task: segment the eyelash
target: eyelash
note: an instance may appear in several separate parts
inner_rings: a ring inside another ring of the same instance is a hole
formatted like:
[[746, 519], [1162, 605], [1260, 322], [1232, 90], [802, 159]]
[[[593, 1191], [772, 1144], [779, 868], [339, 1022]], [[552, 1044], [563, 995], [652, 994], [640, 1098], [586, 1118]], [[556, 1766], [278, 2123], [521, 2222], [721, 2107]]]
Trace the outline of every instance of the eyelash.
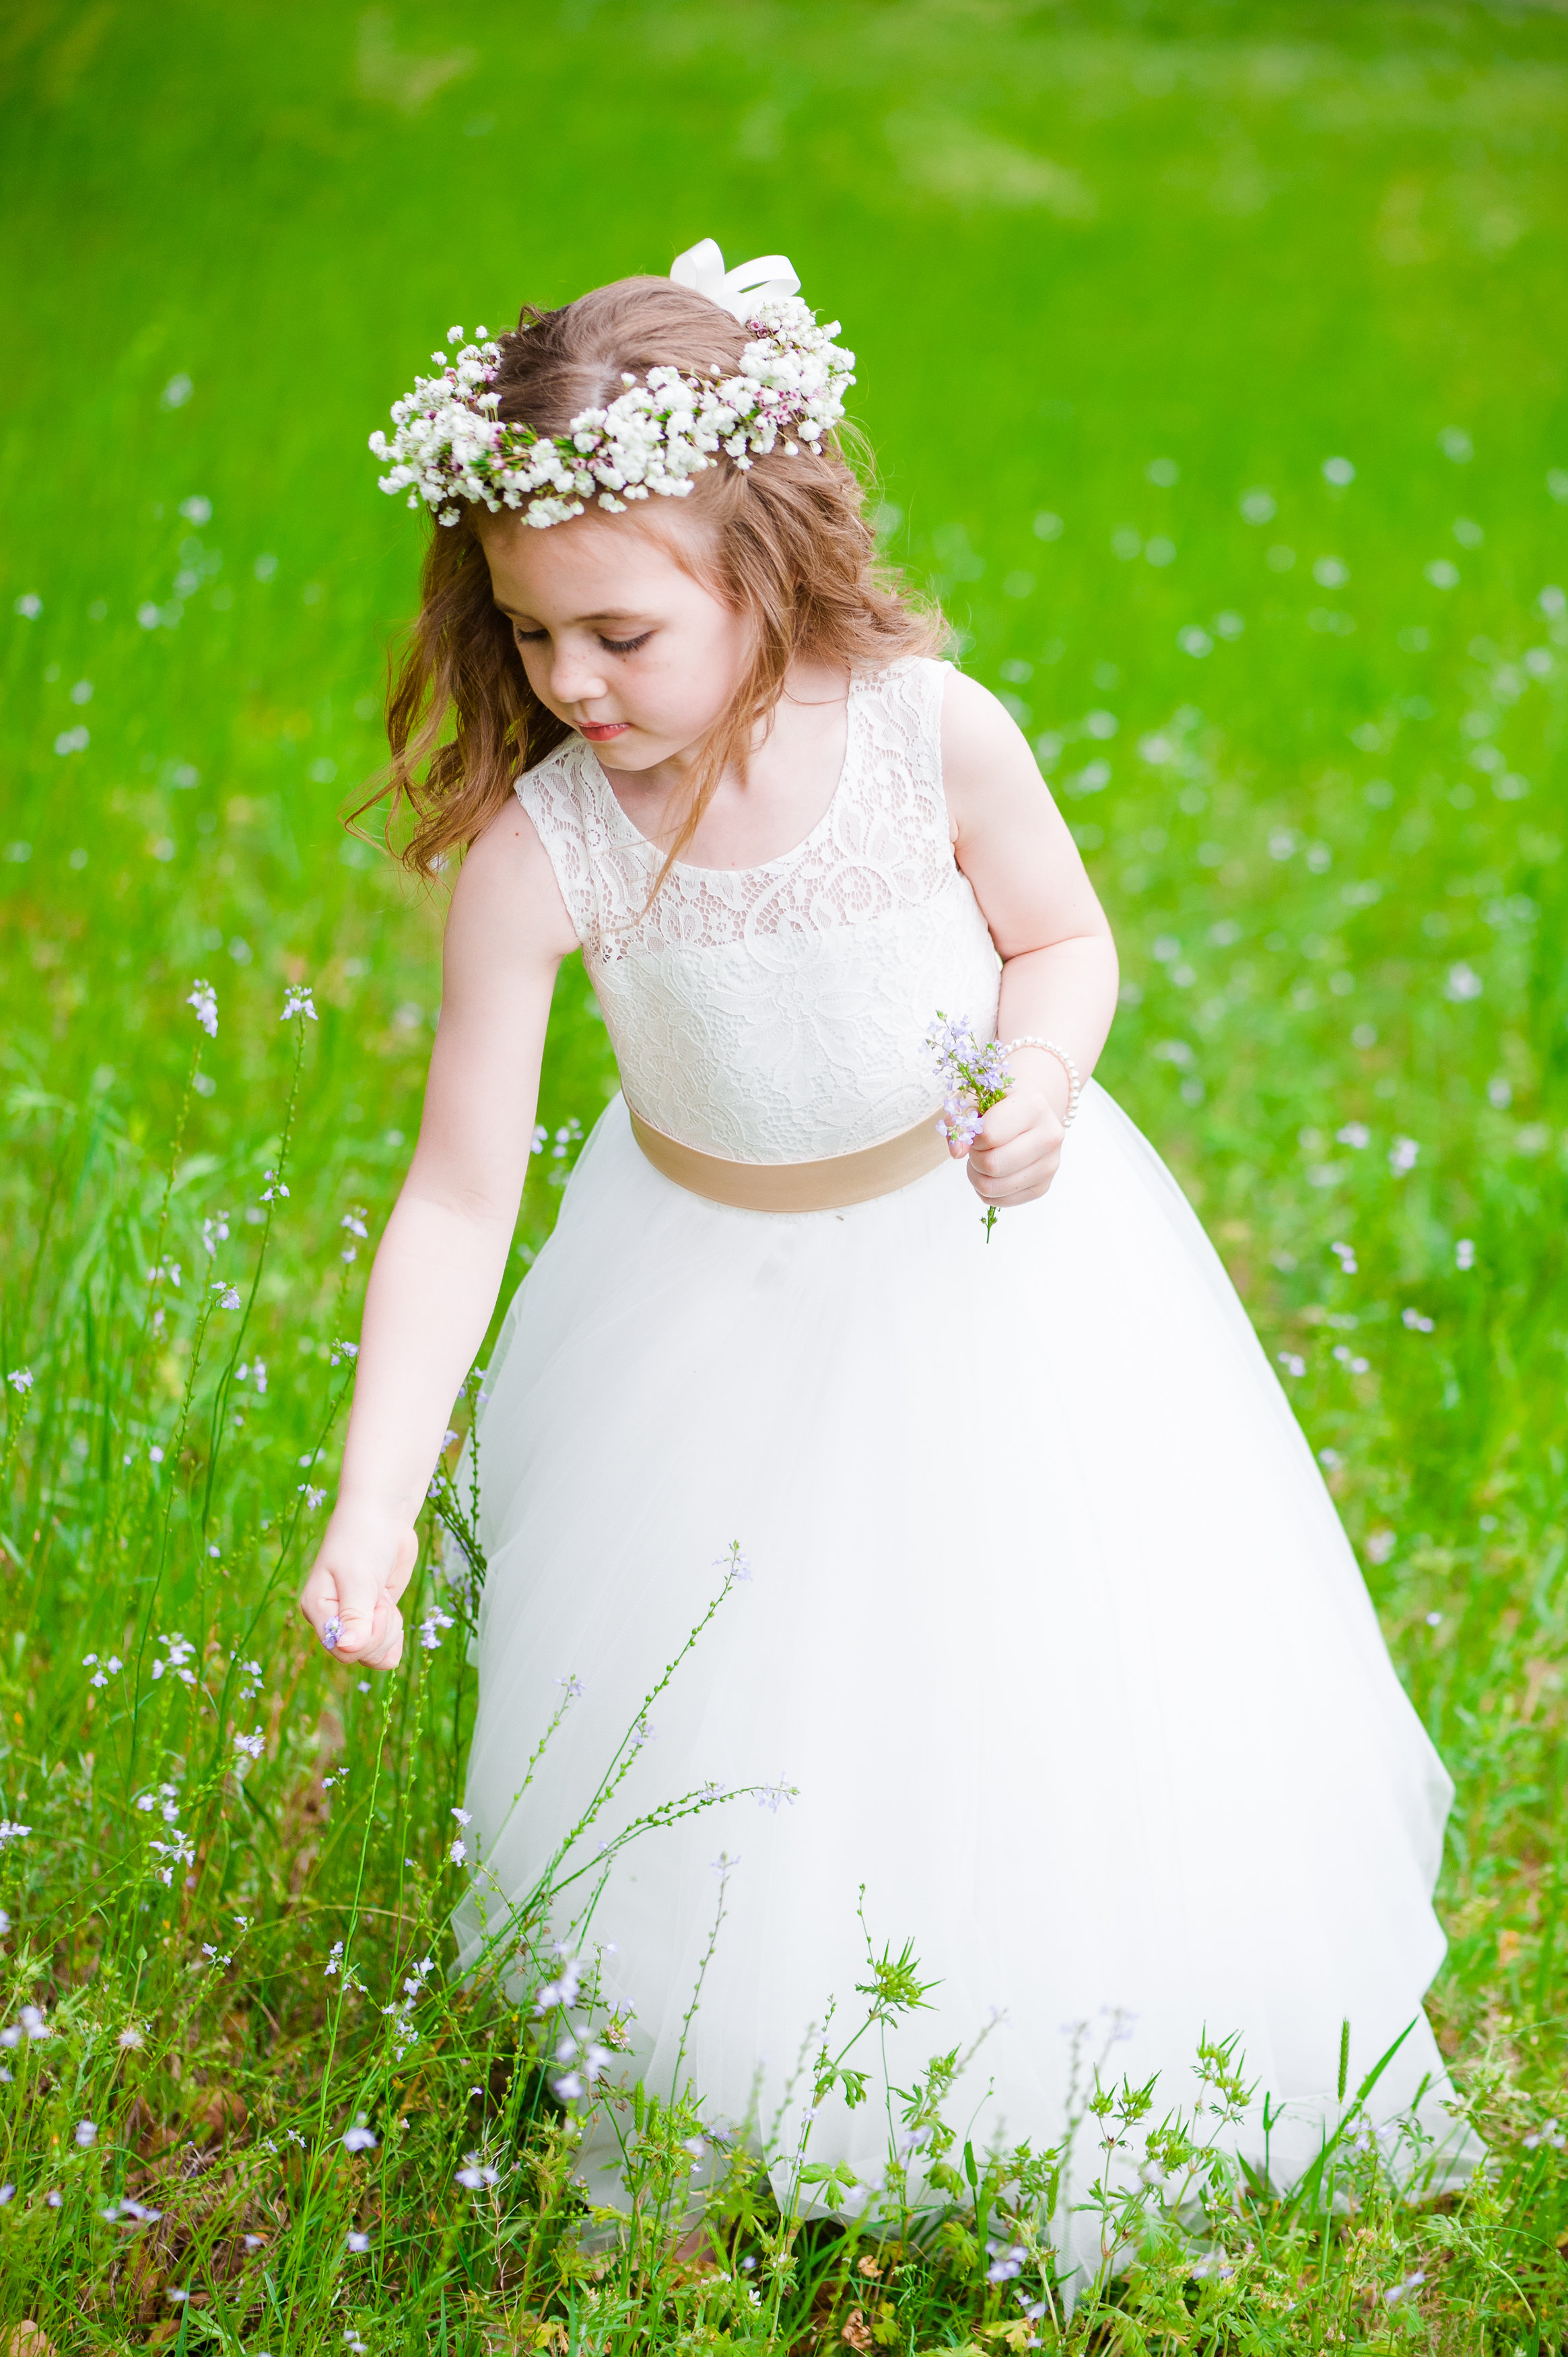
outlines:
[[[619, 655], [628, 655], [637, 651], [649, 641], [653, 632], [649, 631], [624, 641], [617, 641], [600, 637], [600, 643], [607, 651]], [[530, 632], [515, 630], [514, 636], [519, 644], [542, 642], [548, 633], [542, 630]]]

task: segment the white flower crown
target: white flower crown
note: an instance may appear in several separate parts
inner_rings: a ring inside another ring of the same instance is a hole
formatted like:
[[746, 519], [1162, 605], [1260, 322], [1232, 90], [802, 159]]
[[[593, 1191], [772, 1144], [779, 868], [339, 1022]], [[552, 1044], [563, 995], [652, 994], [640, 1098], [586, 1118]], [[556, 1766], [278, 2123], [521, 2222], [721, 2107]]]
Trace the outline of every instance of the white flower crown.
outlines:
[[[742, 469], [781, 445], [788, 456], [820, 452], [822, 436], [842, 420], [855, 356], [832, 343], [841, 323], [820, 326], [798, 292], [800, 280], [784, 256], [769, 256], [725, 272], [721, 251], [710, 238], [677, 258], [670, 277], [717, 302], [753, 331], [735, 376], [687, 375], [671, 367], [653, 367], [643, 381], [623, 373], [625, 391], [606, 407], [585, 409], [555, 437], [497, 418], [499, 349], [484, 328], [452, 359], [435, 353], [442, 371], [392, 405], [393, 434], [372, 433], [369, 448], [390, 468], [379, 485], [389, 495], [406, 490], [411, 509], [424, 501], [446, 526], [458, 522], [460, 500], [523, 511], [530, 525], [543, 528], [581, 514], [590, 501], [613, 513], [653, 494], [685, 497], [694, 476], [727, 455]], [[447, 342], [461, 345], [464, 330], [454, 327]]]

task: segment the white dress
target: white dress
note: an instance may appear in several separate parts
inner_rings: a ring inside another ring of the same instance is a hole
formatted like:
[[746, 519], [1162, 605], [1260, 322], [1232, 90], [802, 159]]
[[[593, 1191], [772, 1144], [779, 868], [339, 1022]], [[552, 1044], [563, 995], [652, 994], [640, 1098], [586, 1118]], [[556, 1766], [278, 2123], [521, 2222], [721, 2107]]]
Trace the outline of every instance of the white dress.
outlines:
[[[479, 1427], [485, 1584], [467, 1802], [484, 1879], [459, 1912], [466, 1960], [533, 1882], [722, 1577], [714, 1563], [737, 1540], [751, 1564], [651, 1714], [651, 1736], [589, 1847], [657, 1803], [706, 1785], [767, 1787], [638, 1841], [616, 1861], [590, 1928], [636, 2020], [633, 2068], [667, 2091], [719, 1896], [716, 1857], [737, 1859], [682, 2067], [720, 2120], [775, 2119], [788, 2157], [809, 2100], [795, 2073], [803, 2041], [836, 1997], [835, 2037], [849, 2034], [865, 1973], [856, 1894], [877, 1947], [912, 1941], [931, 1999], [886, 2042], [891, 2083], [993, 2024], [948, 2108], [976, 2147], [1061, 2136], [1076, 2024], [1122, 2027], [1108, 2069], [1161, 2083], [1155, 2115], [1193, 2103], [1197, 2040], [1236, 2034], [1259, 2097], [1234, 2143], [1262, 2161], [1263, 2093], [1286, 2112], [1269, 2140], [1275, 2179], [1297, 2174], [1337, 2118], [1342, 2022], [1350, 2022], [1350, 2086], [1409, 2028], [1369, 2106], [1383, 2120], [1414, 2107], [1450, 2180], [1476, 2163], [1420, 2001], [1444, 1950], [1431, 1902], [1452, 1787], [1391, 1667], [1359, 1568], [1305, 1439], [1213, 1248], [1158, 1157], [1103, 1090], [1089, 1086], [1048, 1197], [1002, 1215], [990, 1243], [961, 1163], [850, 1211], [783, 1215], [719, 1207], [660, 1176], [635, 1145], [626, 1110], [705, 1154], [765, 1164], [838, 1156], [898, 1135], [935, 1110], [923, 1037], [938, 1009], [993, 1031], [999, 959], [950, 845], [938, 734], [945, 667], [916, 660], [854, 683], [843, 777], [825, 816], [796, 851], [748, 872], [678, 867], [644, 916], [658, 856], [624, 816], [590, 748], [575, 737], [518, 782], [580, 935], [625, 1085], [583, 1151], [553, 1237], [510, 1306]], [[832, 2096], [811, 2123], [810, 2154], [875, 2187], [887, 2143], [887, 2108]], [[520, 1806], [512, 1800], [568, 1678], [582, 1683]], [[1069, 2266], [1099, 2251], [1099, 2225], [1068, 2215], [1054, 2228]], [[596, 2201], [618, 2198], [602, 2147], [588, 2164]]]

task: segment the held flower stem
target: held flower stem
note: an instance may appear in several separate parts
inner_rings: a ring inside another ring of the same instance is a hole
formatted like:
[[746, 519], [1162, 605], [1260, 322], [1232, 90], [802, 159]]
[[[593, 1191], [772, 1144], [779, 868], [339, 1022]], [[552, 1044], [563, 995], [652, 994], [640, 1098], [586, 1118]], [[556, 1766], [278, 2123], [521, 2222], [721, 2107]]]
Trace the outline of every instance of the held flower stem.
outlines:
[[[936, 1127], [950, 1144], [968, 1151], [978, 1138], [984, 1114], [1005, 1097], [1014, 1083], [999, 1041], [978, 1042], [966, 1018], [948, 1018], [940, 1010], [927, 1034], [926, 1046], [944, 1089], [943, 1108]], [[983, 1223], [988, 1243], [998, 1214], [995, 1205], [987, 1208]]]

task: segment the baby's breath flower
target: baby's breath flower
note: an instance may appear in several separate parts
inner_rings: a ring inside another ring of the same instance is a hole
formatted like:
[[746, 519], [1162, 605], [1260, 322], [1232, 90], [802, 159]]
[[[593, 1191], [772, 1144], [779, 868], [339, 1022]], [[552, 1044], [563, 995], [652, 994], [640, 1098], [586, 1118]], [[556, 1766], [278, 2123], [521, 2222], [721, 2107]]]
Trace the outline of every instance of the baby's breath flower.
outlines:
[[776, 448], [796, 457], [803, 445], [815, 454], [844, 414], [843, 395], [854, 381], [854, 356], [833, 343], [840, 323], [819, 326], [811, 308], [780, 282], [750, 295], [716, 294], [753, 331], [734, 377], [723, 379], [654, 366], [642, 380], [623, 371], [621, 393], [607, 404], [580, 411], [554, 437], [497, 418], [499, 348], [486, 339], [433, 357], [439, 374], [416, 380], [412, 393], [392, 405], [393, 435], [372, 434], [369, 447], [388, 468], [380, 488], [433, 510], [444, 525], [457, 522], [460, 500], [523, 512], [527, 522], [542, 529], [584, 512], [590, 502], [611, 513], [652, 495], [686, 497], [695, 476], [728, 455], [740, 471]]
[[215, 989], [209, 981], [197, 979], [185, 1003], [194, 1009], [199, 1025], [210, 1037], [215, 1037], [218, 1027], [218, 1004]]
[[314, 1006], [311, 985], [292, 985], [287, 989], [280, 1020], [285, 1021], [295, 1018], [317, 1020], [317, 1012]]

